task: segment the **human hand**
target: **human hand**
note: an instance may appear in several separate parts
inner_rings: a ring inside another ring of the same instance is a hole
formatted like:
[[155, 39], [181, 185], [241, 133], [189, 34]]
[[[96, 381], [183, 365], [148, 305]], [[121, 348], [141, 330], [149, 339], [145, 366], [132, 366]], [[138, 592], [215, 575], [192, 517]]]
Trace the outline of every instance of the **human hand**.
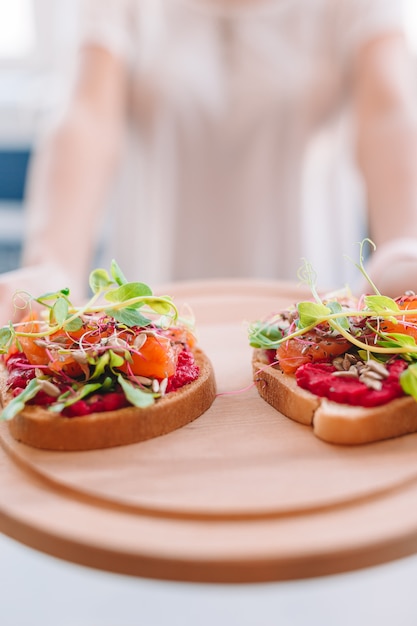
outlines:
[[[417, 293], [417, 239], [411, 238], [396, 239], [379, 246], [366, 265], [366, 269], [373, 282], [381, 293], [387, 296], [396, 297], [401, 295], [408, 291], [412, 291]], [[369, 285], [364, 282], [358, 287], [362, 293], [369, 292]]]
[[[49, 265], [44, 265], [23, 267], [19, 269], [5, 273], [0, 274], [0, 326], [8, 325], [9, 321], [15, 322], [19, 321], [27, 311], [25, 308], [25, 303], [32, 296], [37, 296], [50, 291], [56, 291], [63, 288], [71, 286], [68, 273], [62, 268]], [[76, 295], [75, 287], [70, 292]]]

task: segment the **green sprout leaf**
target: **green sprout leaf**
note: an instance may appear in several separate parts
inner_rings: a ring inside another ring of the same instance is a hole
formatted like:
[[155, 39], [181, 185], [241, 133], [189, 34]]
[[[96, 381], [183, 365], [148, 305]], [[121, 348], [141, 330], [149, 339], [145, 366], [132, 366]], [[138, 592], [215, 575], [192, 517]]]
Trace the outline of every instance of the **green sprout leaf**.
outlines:
[[[341, 304], [337, 301], [330, 301], [325, 304], [330, 310], [332, 314], [336, 314], [343, 313], [343, 308]], [[345, 315], [341, 315], [341, 316], [337, 318], [337, 324], [342, 328], [349, 331], [350, 325], [348, 319]]]
[[122, 309], [109, 309], [105, 311], [107, 315], [114, 318], [118, 322], [124, 324], [129, 327], [140, 326], [147, 326], [151, 324], [151, 320], [147, 318], [140, 313], [134, 308], [127, 307]]
[[95, 380], [99, 378], [104, 372], [106, 368], [109, 363], [110, 359], [109, 351], [105, 351], [100, 357], [91, 360], [91, 364], [95, 364], [94, 370], [91, 376], [90, 375], [90, 380]]
[[365, 263], [364, 250], [365, 244], [369, 244], [373, 251], [377, 250], [376, 249], [376, 245], [370, 238], [366, 238], [359, 243], [360, 248], [359, 259], [359, 264], [355, 263], [355, 267], [359, 270], [367, 282], [368, 282], [375, 294], [381, 295], [379, 291], [365, 269]]
[[58, 399], [58, 403], [50, 407], [49, 410], [60, 413], [63, 409], [72, 405], [98, 390], [102, 387], [102, 383], [87, 383], [79, 388], [76, 393], [69, 396], [65, 394]]
[[[130, 283], [124, 284], [118, 288], [107, 292], [105, 295], [106, 300], [113, 303], [122, 303], [137, 298], [144, 298], [148, 296], [152, 296], [152, 292], [149, 286], [143, 283], [137, 282]], [[144, 305], [145, 301], [141, 300], [134, 304], [128, 305], [132, 308], [138, 308]]]
[[412, 364], [401, 374], [400, 379], [400, 383], [403, 390], [407, 395], [411, 395], [417, 402], [417, 364]]
[[388, 297], [379, 295], [370, 295], [372, 296], [367, 296], [363, 299], [368, 310], [373, 313], [377, 316], [387, 316], [387, 314], [395, 314], [401, 312], [396, 302], [392, 299]]
[[372, 354], [368, 351], [364, 350], [358, 350], [358, 355], [360, 359], [364, 362], [366, 362], [369, 360], [374, 360], [379, 362], [384, 363], [392, 358], [392, 354]]
[[416, 351], [417, 345], [415, 340], [412, 336], [404, 334], [398, 333], [388, 333], [383, 335], [383, 339], [378, 341], [378, 346], [395, 350], [399, 348], [403, 348], [410, 349], [410, 352], [402, 354], [402, 357], [407, 360], [416, 359], [417, 355]]
[[0, 352], [5, 352], [13, 336], [13, 332], [10, 328], [5, 326], [5, 327], [0, 328]]
[[307, 302], [300, 302], [297, 306], [298, 311], [299, 315], [298, 326], [299, 328], [303, 328], [311, 326], [317, 324], [321, 322], [332, 312], [330, 308], [326, 305], [315, 302], [305, 301]]
[[127, 283], [129, 283], [128, 282], [116, 261], [113, 259], [111, 262], [111, 266], [110, 271], [113, 278], [115, 282], [119, 285], [123, 285]]
[[250, 346], [255, 348], [264, 349], [273, 349], [278, 347], [283, 335], [279, 328], [273, 324], [257, 322], [250, 326], [249, 335]]
[[24, 409], [27, 402], [35, 397], [40, 389], [41, 385], [38, 380], [34, 377], [28, 384], [24, 390], [10, 401], [3, 410], [0, 416], [0, 419], [7, 421], [14, 417]]
[[103, 381], [102, 383], [102, 387], [101, 389], [103, 393], [105, 393], [111, 390], [114, 386], [114, 382], [112, 377], [110, 376], [106, 376]]
[[51, 300], [55, 300], [61, 297], [65, 297], [66, 299], [69, 295], [71, 291], [67, 288], [65, 288], [55, 292], [49, 292], [42, 295], [36, 298], [37, 303], [43, 303], [47, 302]]
[[50, 317], [50, 322], [52, 325], [55, 323], [59, 325], [63, 325], [68, 315], [69, 306], [67, 301], [64, 297], [59, 297], [55, 302], [51, 310]]
[[134, 406], [141, 408], [145, 408], [151, 406], [156, 401], [152, 393], [144, 391], [133, 385], [128, 381], [121, 375], [118, 376], [118, 381], [121, 386], [127, 400]]
[[76, 317], [69, 321], [64, 323], [63, 328], [68, 332], [74, 332], [80, 330], [83, 326], [83, 321], [80, 317]]
[[400, 333], [388, 333], [384, 335], [384, 339], [378, 342], [378, 345], [383, 345], [387, 347], [395, 346], [396, 347], [416, 347], [416, 342], [413, 336]]
[[114, 283], [105, 269], [100, 269], [100, 268], [91, 272], [89, 279], [89, 283], [90, 287], [94, 294], [97, 294], [103, 291], [109, 287]]
[[111, 349], [108, 351], [109, 355], [109, 367], [110, 367], [112, 371], [114, 368], [118, 368], [122, 366], [124, 364], [125, 360], [122, 356], [117, 354], [112, 350]]
[[303, 259], [303, 265], [299, 269], [297, 275], [300, 281], [305, 284], [308, 285], [316, 302], [321, 304], [321, 300], [318, 294], [316, 285], [317, 279], [317, 275], [311, 263], [305, 259]]
[[171, 298], [166, 296], [163, 298], [154, 298], [156, 299], [147, 298], [146, 303], [149, 307], [157, 313], [161, 315], [169, 315], [172, 311], [174, 307]]

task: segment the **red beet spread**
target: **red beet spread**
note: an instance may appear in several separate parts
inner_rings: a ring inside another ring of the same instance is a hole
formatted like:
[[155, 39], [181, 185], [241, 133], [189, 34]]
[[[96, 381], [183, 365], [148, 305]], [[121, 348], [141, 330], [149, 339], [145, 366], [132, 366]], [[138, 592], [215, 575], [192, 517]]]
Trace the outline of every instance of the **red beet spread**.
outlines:
[[168, 379], [167, 392], [174, 391], [191, 382], [197, 379], [199, 374], [199, 367], [195, 362], [193, 353], [187, 350], [183, 350], [179, 353], [178, 358], [176, 372], [172, 377]]
[[337, 370], [331, 363], [308, 363], [299, 367], [295, 374], [298, 385], [320, 397], [325, 397], [335, 402], [357, 406], [372, 407], [382, 405], [404, 395], [399, 380], [399, 376], [408, 366], [405, 361], [398, 359], [386, 366], [390, 375], [382, 381], [382, 389], [379, 391], [371, 389], [357, 379], [339, 376], [331, 376]]
[[[85, 399], [80, 400], [62, 410], [62, 415], [69, 417], [82, 416], [97, 412], [116, 410], [128, 406], [129, 402], [118, 385], [114, 391], [103, 394], [96, 393]], [[35, 377], [35, 368], [31, 366], [24, 353], [18, 353], [9, 357], [6, 364], [9, 372], [7, 386], [15, 396], [21, 393], [31, 379]], [[176, 371], [174, 375], [168, 379], [167, 393], [176, 390], [198, 378], [199, 374], [199, 368], [195, 361], [193, 353], [185, 349], [179, 353]], [[46, 407], [57, 400], [40, 389], [34, 399], [27, 401], [31, 404]], [[58, 384], [62, 392], [70, 389], [69, 385]]]

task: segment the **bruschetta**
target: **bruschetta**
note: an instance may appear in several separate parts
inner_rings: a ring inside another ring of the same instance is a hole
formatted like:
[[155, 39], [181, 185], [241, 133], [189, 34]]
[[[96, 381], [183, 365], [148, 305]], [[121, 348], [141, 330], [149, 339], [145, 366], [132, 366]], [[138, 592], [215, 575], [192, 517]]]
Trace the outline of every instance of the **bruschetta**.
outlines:
[[94, 270], [90, 276], [91, 300], [84, 306], [76, 307], [71, 303], [69, 290], [65, 289], [29, 300], [27, 315], [20, 322], [0, 328], [0, 349], [2, 353], [0, 376], [1, 419], [6, 421], [14, 438], [30, 446], [53, 450], [87, 450], [134, 443], [167, 433], [192, 421], [208, 409], [216, 396], [214, 372], [208, 357], [198, 346], [191, 326], [179, 319], [177, 308], [171, 298], [155, 296], [147, 284], [126, 281], [117, 263], [113, 262], [109, 273], [103, 269]]

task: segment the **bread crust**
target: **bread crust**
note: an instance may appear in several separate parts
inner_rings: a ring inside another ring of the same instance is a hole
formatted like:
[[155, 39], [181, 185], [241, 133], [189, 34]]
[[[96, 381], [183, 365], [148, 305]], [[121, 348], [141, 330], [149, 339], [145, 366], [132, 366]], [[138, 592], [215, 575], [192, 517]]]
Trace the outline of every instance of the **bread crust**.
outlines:
[[287, 375], [279, 369], [268, 365], [263, 356], [262, 350], [255, 350], [252, 363], [254, 380], [256, 384], [259, 395], [277, 410], [293, 420], [306, 425], [312, 425], [314, 414], [320, 403], [320, 398], [309, 392], [299, 387], [296, 382], [295, 377]]
[[[213, 368], [209, 359], [200, 349], [195, 349], [194, 356], [200, 370], [198, 379], [159, 399], [152, 405], [146, 408], [128, 407], [113, 411], [102, 412], [78, 417], [64, 417], [37, 406], [30, 405], [8, 422], [9, 429], [12, 436], [19, 441], [36, 448], [61, 451], [76, 451], [100, 449], [140, 442], [168, 433], [189, 423], [201, 415], [210, 407], [216, 396], [216, 388]], [[6, 391], [6, 371], [0, 375], [0, 401], [4, 405], [12, 398]]]
[[417, 402], [410, 396], [401, 397], [381, 406], [371, 408], [341, 404], [317, 396], [299, 387], [294, 376], [286, 374], [280, 370], [266, 363], [261, 350], [254, 350], [252, 364], [255, 383], [260, 396], [282, 414], [300, 423], [312, 426], [314, 434], [319, 438], [333, 444], [353, 445], [369, 443], [417, 432]]

